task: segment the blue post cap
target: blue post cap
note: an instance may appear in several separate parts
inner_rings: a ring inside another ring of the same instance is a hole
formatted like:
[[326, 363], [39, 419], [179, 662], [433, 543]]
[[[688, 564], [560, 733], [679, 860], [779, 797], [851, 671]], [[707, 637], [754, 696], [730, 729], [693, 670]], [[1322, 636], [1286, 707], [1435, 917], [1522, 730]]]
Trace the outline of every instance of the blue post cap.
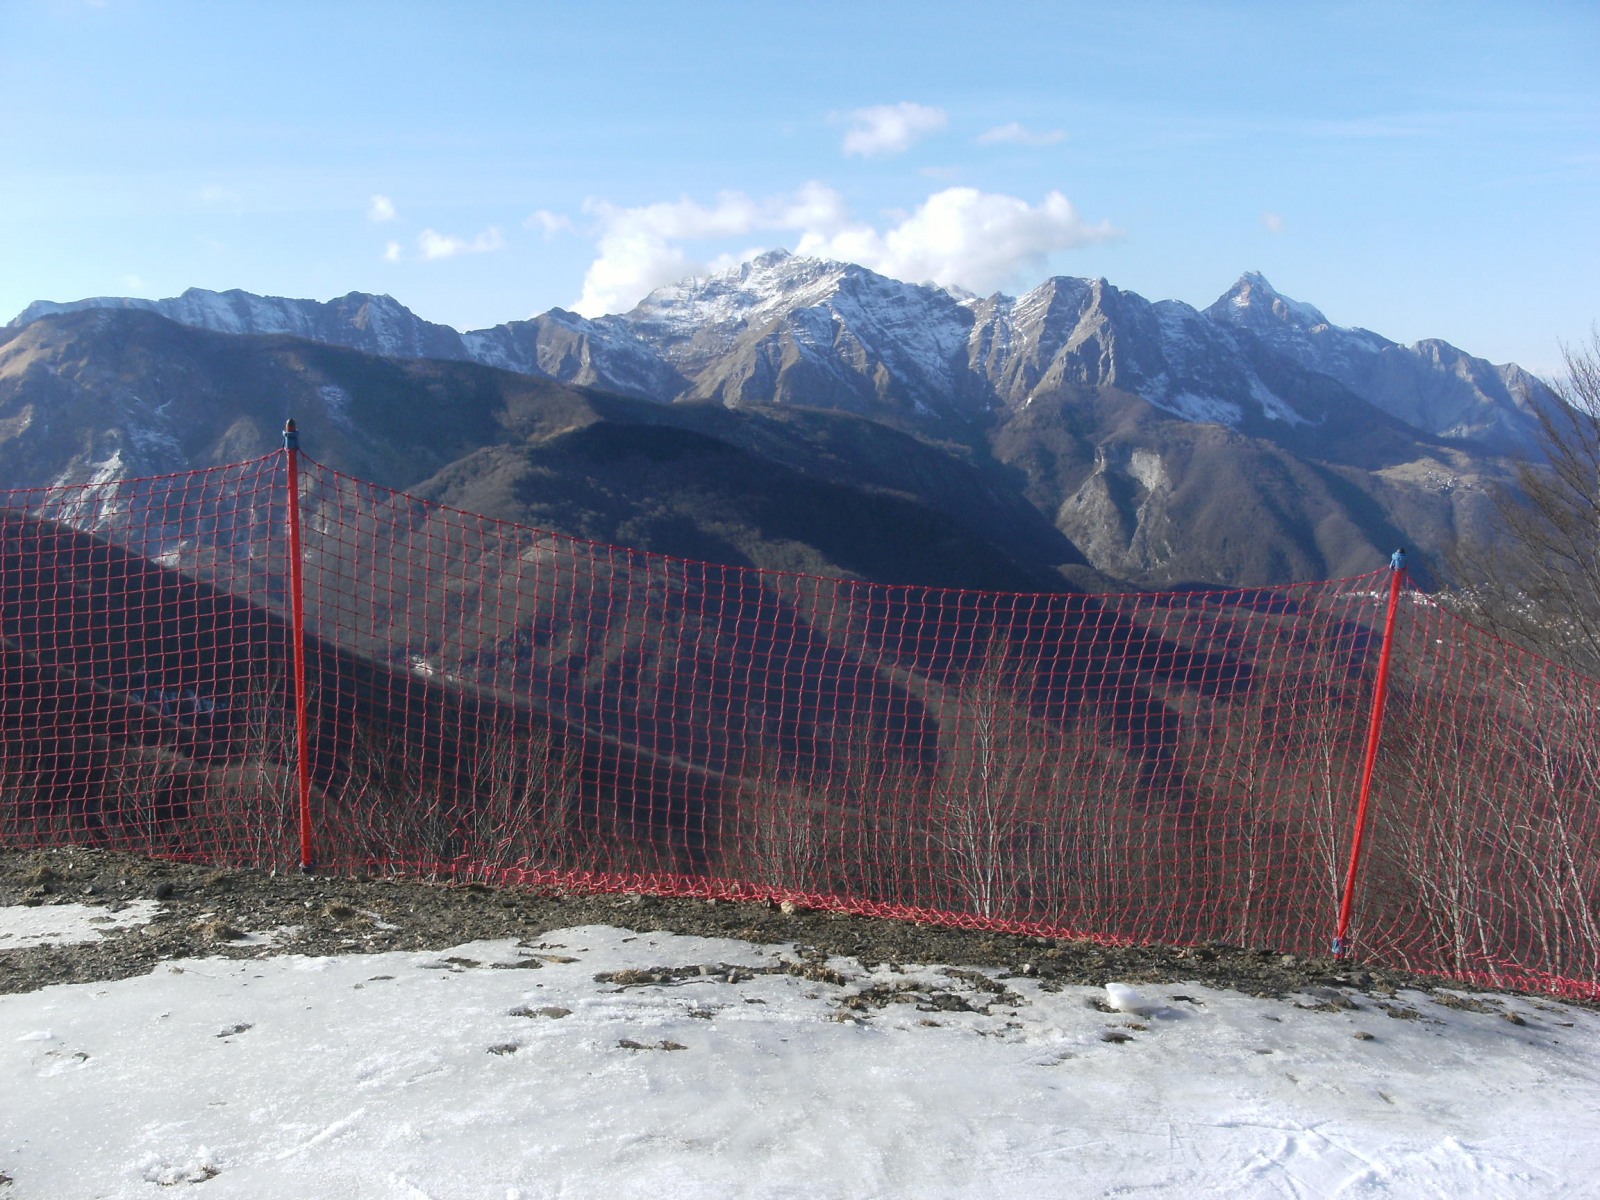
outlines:
[[294, 419], [288, 419], [285, 424], [283, 432], [285, 450], [298, 450], [298, 433]]
[[1391, 557], [1390, 565], [1391, 569], [1398, 572], [1405, 569], [1406, 565], [1406, 553], [1403, 547], [1394, 551]]

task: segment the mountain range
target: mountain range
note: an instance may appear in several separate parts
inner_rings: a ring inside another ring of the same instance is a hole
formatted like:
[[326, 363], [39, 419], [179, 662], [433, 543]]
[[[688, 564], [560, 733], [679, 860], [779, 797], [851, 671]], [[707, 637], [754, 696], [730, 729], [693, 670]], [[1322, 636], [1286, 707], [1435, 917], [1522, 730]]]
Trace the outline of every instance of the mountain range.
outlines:
[[172, 300], [113, 298], [33, 303], [0, 333], [0, 467], [16, 486], [182, 470], [274, 449], [283, 417], [297, 417], [314, 458], [379, 482], [502, 518], [688, 556], [909, 582], [1028, 589], [1080, 584], [1253, 584], [1366, 572], [1401, 543], [1421, 548], [1424, 569], [1454, 543], [1487, 537], [1490, 486], [1508, 481], [1510, 460], [1537, 454], [1538, 409], [1555, 397], [1516, 365], [1496, 366], [1436, 340], [1404, 346], [1365, 330], [1339, 327], [1250, 272], [1203, 311], [1175, 301], [1152, 302], [1100, 280], [1053, 278], [1018, 299], [902, 283], [861, 268], [771, 251], [727, 272], [658, 289], [628, 313], [590, 319], [562, 310], [465, 334], [421, 319], [390, 297], [355, 293], [326, 303], [193, 289]]

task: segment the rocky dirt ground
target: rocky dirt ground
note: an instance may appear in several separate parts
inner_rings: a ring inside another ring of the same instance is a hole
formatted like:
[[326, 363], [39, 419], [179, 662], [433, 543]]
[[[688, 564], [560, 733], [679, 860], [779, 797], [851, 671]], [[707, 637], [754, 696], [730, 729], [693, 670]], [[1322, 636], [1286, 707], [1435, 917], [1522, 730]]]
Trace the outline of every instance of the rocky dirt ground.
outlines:
[[99, 943], [0, 949], [0, 993], [26, 992], [53, 984], [122, 978], [147, 973], [158, 961], [199, 956], [248, 957], [288, 953], [314, 955], [441, 949], [480, 939], [528, 939], [552, 930], [590, 924], [794, 945], [807, 957], [848, 956], [864, 964], [950, 964], [1038, 978], [1044, 986], [1196, 982], [1262, 997], [1307, 993], [1335, 998], [1354, 989], [1382, 998], [1406, 987], [1443, 995], [1441, 981], [1378, 968], [1217, 944], [1184, 948], [1162, 945], [1118, 947], [1083, 941], [971, 931], [754, 903], [443, 884], [401, 878], [351, 879], [214, 868], [78, 848], [30, 851], [0, 850], [0, 905], [88, 904], [116, 912], [139, 900], [159, 904], [154, 920], [128, 929], [110, 929]]

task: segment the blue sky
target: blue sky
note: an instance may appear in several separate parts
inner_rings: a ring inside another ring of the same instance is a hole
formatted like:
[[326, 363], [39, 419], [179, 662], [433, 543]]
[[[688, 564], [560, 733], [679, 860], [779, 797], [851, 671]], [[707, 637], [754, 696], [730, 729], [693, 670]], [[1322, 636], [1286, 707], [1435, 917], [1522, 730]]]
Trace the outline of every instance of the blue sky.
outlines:
[[472, 329], [561, 306], [593, 313], [627, 308], [651, 286], [774, 246], [856, 260], [896, 277], [1019, 293], [1053, 274], [1099, 276], [1146, 296], [1206, 305], [1249, 269], [1330, 316], [1405, 341], [1437, 335], [1482, 356], [1550, 371], [1600, 314], [1600, 9], [1591, 3], [1469, 4], [587, 3], [164, 3], [153, 0], [0, 0], [0, 321], [32, 301], [109, 294], [168, 296], [194, 286], [326, 299], [353, 290], [388, 292], [426, 318]]

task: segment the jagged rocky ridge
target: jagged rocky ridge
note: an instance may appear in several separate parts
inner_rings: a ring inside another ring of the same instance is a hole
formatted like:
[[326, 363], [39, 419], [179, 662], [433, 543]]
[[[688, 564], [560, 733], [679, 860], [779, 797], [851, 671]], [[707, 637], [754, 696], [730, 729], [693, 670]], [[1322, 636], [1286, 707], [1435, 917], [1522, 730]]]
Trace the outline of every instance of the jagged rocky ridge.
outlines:
[[797, 403], [901, 420], [973, 419], [995, 409], [1022, 409], [1038, 395], [1066, 388], [1118, 388], [1181, 419], [1252, 431], [1268, 422], [1317, 425], [1323, 414], [1306, 401], [1305, 373], [1326, 376], [1357, 398], [1424, 433], [1499, 452], [1532, 450], [1544, 385], [1514, 364], [1496, 366], [1436, 339], [1405, 347], [1368, 331], [1334, 326], [1314, 307], [1283, 297], [1260, 274], [1248, 273], [1205, 311], [1174, 301], [1151, 302], [1102, 281], [1054, 277], [1020, 298], [972, 296], [931, 286], [900, 283], [859, 267], [772, 251], [726, 272], [657, 289], [628, 313], [589, 319], [561, 309], [467, 334], [421, 319], [389, 297], [353, 293], [326, 303], [192, 289], [173, 299], [97, 298], [66, 303], [34, 302], [10, 324], [15, 329], [47, 315], [93, 308], [138, 308], [214, 332], [292, 335], [391, 357], [456, 359], [657, 401], [712, 400], [726, 404]]
[[83, 481], [187, 469], [271, 450], [283, 416], [298, 416], [324, 463], [509, 520], [696, 557], [972, 586], [1047, 587], [1049, 572], [1085, 569], [1141, 585], [1266, 583], [1358, 573], [1382, 564], [1395, 544], [1414, 544], [1435, 565], [1450, 544], [1486, 536], [1487, 484], [1507, 479], [1506, 457], [1532, 449], [1544, 386], [1514, 367], [1495, 367], [1436, 341], [1405, 348], [1366, 331], [1339, 328], [1250, 273], [1206, 311], [1171, 301], [1152, 303], [1100, 280], [1052, 279], [1020, 298], [977, 296], [890, 280], [858, 267], [771, 252], [728, 272], [659, 289], [628, 313], [590, 320], [564, 311], [465, 334], [421, 320], [390, 298], [354, 294], [326, 303], [193, 290], [176, 299], [35, 303], [0, 334], [0, 464], [16, 484]]

